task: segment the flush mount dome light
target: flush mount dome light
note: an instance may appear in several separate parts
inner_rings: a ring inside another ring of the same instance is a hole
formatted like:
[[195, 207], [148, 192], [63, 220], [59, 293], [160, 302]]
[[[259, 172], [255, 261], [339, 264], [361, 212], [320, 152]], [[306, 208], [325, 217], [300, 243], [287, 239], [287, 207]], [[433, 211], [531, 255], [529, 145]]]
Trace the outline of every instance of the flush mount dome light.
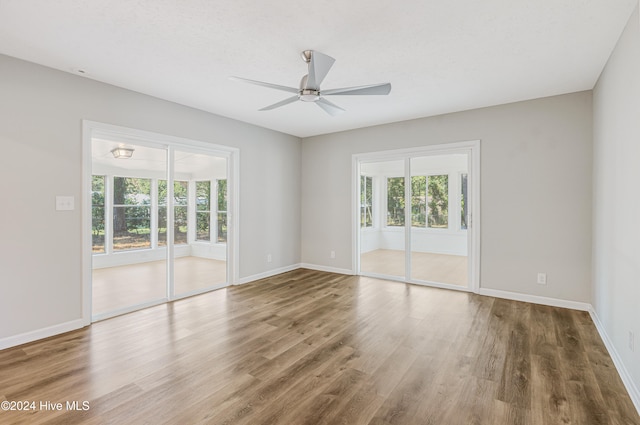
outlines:
[[117, 147], [111, 150], [112, 155], [113, 154], [114, 158], [121, 159], [126, 159], [131, 158], [134, 151], [134, 148]]

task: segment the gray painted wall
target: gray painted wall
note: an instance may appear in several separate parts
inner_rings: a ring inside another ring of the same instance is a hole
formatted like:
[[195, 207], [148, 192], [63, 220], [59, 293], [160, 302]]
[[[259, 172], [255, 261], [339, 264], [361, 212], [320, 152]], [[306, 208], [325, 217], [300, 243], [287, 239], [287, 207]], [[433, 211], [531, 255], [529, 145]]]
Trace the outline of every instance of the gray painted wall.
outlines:
[[[80, 209], [68, 214], [54, 211], [55, 195], [74, 195], [79, 204], [81, 188], [81, 119], [86, 119], [236, 147], [241, 150], [241, 228], [240, 277], [245, 277], [301, 263], [351, 270], [351, 154], [478, 139], [482, 140], [482, 244], [481, 287], [584, 302], [591, 302], [591, 213], [592, 113], [590, 91], [308, 138], [303, 140], [8, 57], [0, 55], [0, 144], [12, 154], [0, 156], [0, 172], [6, 208], [2, 210], [0, 250], [2, 288], [0, 338], [75, 320], [81, 316], [81, 236]], [[536, 285], [536, 272], [548, 273], [548, 286]], [[273, 263], [266, 264], [266, 253], [273, 255]], [[336, 259], [329, 259], [329, 251], [336, 250]]]
[[[635, 384], [636, 388], [640, 388], [640, 228], [640, 201], [638, 186], [640, 179], [640, 30], [638, 8], [635, 9], [594, 90], [594, 227], [593, 306], [609, 337]], [[628, 331], [635, 332], [635, 351], [631, 351], [628, 345]]]
[[[590, 303], [591, 261], [592, 99], [589, 91], [379, 126], [302, 139], [302, 262], [334, 268], [351, 269], [351, 154], [481, 139], [481, 287]], [[537, 272], [547, 272], [549, 283], [545, 286], [535, 284]], [[336, 259], [328, 257], [331, 250], [336, 250]]]
[[[3, 200], [0, 221], [0, 339], [80, 319], [82, 287], [81, 276], [81, 132], [84, 119], [240, 148], [240, 278], [300, 263], [300, 139], [59, 71], [0, 55], [0, 177]], [[74, 195], [77, 209], [72, 212], [56, 212], [55, 195]], [[272, 253], [273, 263], [266, 264], [266, 253]]]

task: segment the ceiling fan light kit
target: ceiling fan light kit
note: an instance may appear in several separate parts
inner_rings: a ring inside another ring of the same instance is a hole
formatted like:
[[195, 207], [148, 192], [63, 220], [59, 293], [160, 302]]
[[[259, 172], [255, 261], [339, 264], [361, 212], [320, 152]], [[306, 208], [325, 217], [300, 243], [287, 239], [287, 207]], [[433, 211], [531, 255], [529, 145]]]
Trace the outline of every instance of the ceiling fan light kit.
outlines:
[[329, 115], [334, 116], [346, 110], [325, 99], [326, 96], [339, 95], [388, 95], [391, 90], [391, 84], [387, 83], [331, 89], [324, 91], [320, 90], [320, 85], [335, 62], [334, 58], [319, 52], [311, 50], [306, 50], [300, 53], [302, 58], [308, 65], [308, 73], [302, 77], [299, 88], [285, 86], [237, 77], [229, 77], [235, 81], [240, 81], [265, 87], [288, 92], [297, 94], [296, 95], [260, 109], [258, 111], [265, 111], [275, 109], [296, 101], [311, 102], [315, 103]]

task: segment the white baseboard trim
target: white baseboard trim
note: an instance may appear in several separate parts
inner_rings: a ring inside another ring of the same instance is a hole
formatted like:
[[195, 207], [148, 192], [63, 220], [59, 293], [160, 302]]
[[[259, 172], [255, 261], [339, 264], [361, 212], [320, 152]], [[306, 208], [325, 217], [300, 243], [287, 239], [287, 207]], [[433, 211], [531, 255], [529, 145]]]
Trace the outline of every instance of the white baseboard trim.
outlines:
[[299, 264], [293, 264], [293, 265], [282, 267], [277, 269], [273, 269], [268, 271], [245, 277], [241, 278], [234, 283], [234, 285], [240, 285], [252, 282], [258, 280], [270, 277], [287, 272], [299, 269], [302, 266]]
[[319, 271], [349, 275], [354, 275], [353, 271], [348, 269], [336, 268], [327, 266], [317, 265], [306, 263], [301, 263], [298, 267], [302, 268]]
[[83, 319], [78, 319], [67, 322], [28, 332], [0, 339], [0, 350], [24, 344], [56, 335], [79, 329], [87, 325]]
[[637, 387], [625, 366], [618, 352], [609, 337], [603, 325], [592, 306], [588, 311], [598, 331], [621, 378], [638, 413], [640, 414], [640, 392]]
[[486, 288], [480, 288], [478, 293], [482, 295], [518, 301], [528, 302], [531, 303], [565, 308], [583, 311], [588, 311], [591, 309], [591, 305], [587, 303], [554, 298], [532, 295], [512, 292]]

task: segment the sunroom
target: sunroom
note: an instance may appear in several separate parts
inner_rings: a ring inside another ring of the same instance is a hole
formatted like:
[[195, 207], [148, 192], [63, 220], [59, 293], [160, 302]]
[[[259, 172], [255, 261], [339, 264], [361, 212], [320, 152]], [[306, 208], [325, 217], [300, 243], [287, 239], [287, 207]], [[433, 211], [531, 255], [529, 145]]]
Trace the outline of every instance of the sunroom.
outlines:
[[116, 137], [93, 137], [91, 141], [91, 157], [92, 317], [97, 320], [174, 299], [192, 295], [225, 286], [228, 282], [227, 252], [228, 226], [228, 157], [225, 153], [186, 147], [175, 147], [137, 141], [133, 142]]

